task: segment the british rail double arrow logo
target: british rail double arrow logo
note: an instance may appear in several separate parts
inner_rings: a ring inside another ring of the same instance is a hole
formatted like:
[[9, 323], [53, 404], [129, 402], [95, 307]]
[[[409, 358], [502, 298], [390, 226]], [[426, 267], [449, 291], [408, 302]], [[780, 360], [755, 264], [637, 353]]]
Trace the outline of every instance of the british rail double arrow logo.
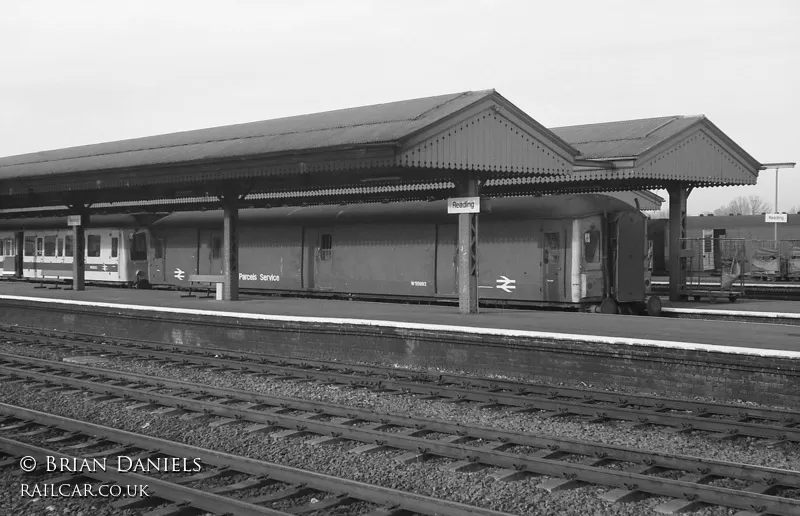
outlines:
[[512, 290], [516, 289], [515, 282], [516, 284], [516, 280], [509, 279], [508, 277], [501, 275], [497, 280], [496, 288], [501, 289], [510, 294]]

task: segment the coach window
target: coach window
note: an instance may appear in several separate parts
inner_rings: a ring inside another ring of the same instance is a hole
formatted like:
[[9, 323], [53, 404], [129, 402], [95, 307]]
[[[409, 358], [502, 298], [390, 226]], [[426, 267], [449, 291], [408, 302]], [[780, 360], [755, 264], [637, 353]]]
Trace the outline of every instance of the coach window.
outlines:
[[56, 254], [59, 258], [64, 256], [64, 239], [62, 238], [58, 238], [57, 241], [57, 245]]
[[35, 254], [36, 239], [32, 236], [26, 236], [24, 243], [24, 256], [34, 256]]
[[1, 240], [0, 241], [0, 256], [5, 256], [4, 247], [4, 245], [5, 241]]
[[143, 260], [147, 260], [147, 252], [146, 233], [142, 232], [143, 233], [136, 233], [132, 235], [131, 242], [130, 258], [132, 261]]
[[584, 263], [599, 263], [600, 259], [599, 247], [600, 239], [600, 231], [596, 229], [591, 229], [584, 232], [583, 244], [584, 248]]
[[54, 257], [56, 253], [56, 236], [44, 236], [44, 256], [49, 257]]
[[39, 256], [43, 256], [43, 238], [41, 237], [37, 237], [36, 240], [36, 255]]
[[87, 248], [86, 252], [88, 257], [100, 257], [101, 245], [101, 235], [88, 235], [87, 240]]
[[64, 246], [65, 246], [64, 256], [68, 257], [72, 257], [73, 255], [73, 237], [70, 235], [66, 235], [68, 236], [65, 236]]
[[118, 237], [112, 237], [111, 242], [111, 257], [115, 259], [118, 255], [118, 244], [119, 240]]

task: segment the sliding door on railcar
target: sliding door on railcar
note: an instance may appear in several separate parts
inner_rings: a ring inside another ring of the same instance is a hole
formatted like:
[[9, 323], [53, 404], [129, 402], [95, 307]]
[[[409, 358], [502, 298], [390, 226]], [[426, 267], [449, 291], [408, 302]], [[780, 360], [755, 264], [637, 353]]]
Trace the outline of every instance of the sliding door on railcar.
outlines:
[[17, 272], [18, 270], [17, 263], [18, 261], [16, 245], [16, 238], [11, 235], [0, 236], [0, 271], [3, 277], [11, 277], [18, 276]]
[[559, 302], [563, 300], [565, 289], [565, 264], [566, 254], [565, 250], [566, 238], [566, 231], [559, 225], [552, 225], [544, 226], [542, 236], [542, 275], [543, 279], [542, 296], [545, 301], [555, 302]]
[[40, 276], [38, 269], [42, 254], [43, 254], [43, 238], [34, 234], [26, 234], [24, 238], [24, 250], [23, 248], [24, 260], [23, 269], [24, 273], [24, 277], [29, 277], [36, 278]]
[[307, 288], [314, 290], [333, 290], [333, 232], [332, 228], [315, 228], [306, 230], [307, 264], [305, 268]]
[[622, 213], [619, 217], [616, 224], [616, 245], [614, 274], [616, 298], [618, 302], [635, 302], [642, 301], [645, 296], [645, 249], [643, 243], [646, 238], [646, 221], [639, 213]]
[[211, 274], [216, 275], [223, 274], [223, 258], [222, 254], [223, 242], [223, 235], [222, 231], [216, 230], [199, 230], [198, 274]]
[[166, 237], [151, 235], [152, 251], [149, 266], [150, 282], [154, 284], [164, 284], [167, 282], [166, 269]]

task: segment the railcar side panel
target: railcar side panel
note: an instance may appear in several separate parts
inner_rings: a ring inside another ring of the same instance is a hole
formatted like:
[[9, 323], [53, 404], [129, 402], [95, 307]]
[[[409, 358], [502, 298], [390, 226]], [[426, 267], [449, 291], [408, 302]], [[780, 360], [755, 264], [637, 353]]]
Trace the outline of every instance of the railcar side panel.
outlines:
[[[330, 281], [333, 291], [398, 295], [431, 295], [435, 294], [434, 283], [435, 226], [431, 224], [355, 224], [336, 227], [334, 232], [319, 232], [321, 258], [327, 258], [330, 263]], [[315, 284], [322, 286], [324, 271], [317, 268], [315, 272]]]
[[165, 284], [185, 287], [189, 287], [188, 276], [194, 274], [198, 274], [198, 234], [197, 230], [177, 229], [165, 229], [154, 233], [155, 237], [163, 239], [168, 247], [164, 255], [164, 281], [158, 281], [162, 273], [155, 275], [151, 272], [150, 282], [154, 284]]
[[479, 297], [483, 298], [539, 301], [543, 298], [542, 257], [540, 222], [527, 220], [491, 220], [479, 223], [478, 238]]
[[303, 228], [299, 226], [279, 227], [272, 226], [264, 228], [246, 227], [239, 229], [239, 278], [241, 287], [249, 288], [292, 290], [302, 290], [301, 280]]
[[[436, 294], [443, 296], [454, 296], [458, 295], [456, 274], [457, 266], [457, 224], [441, 224], [436, 227], [437, 238], [436, 243], [435, 277], [436, 289]], [[478, 234], [480, 239], [481, 231], [481, 224], [479, 220]], [[479, 262], [479, 275], [481, 271], [481, 267]]]

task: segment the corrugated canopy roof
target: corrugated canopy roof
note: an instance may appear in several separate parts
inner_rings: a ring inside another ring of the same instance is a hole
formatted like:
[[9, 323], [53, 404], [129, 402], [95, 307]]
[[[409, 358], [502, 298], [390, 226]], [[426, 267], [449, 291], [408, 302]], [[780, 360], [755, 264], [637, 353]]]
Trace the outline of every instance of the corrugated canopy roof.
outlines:
[[654, 147], [685, 130], [706, 117], [700, 116], [674, 116], [611, 122], [550, 128], [553, 132], [579, 150], [581, 159], [603, 159], [639, 157]]
[[[75, 172], [233, 159], [312, 150], [395, 143], [411, 135], [490, 97], [500, 97], [493, 89], [444, 95], [240, 124], [53, 150], [0, 158], [0, 178], [44, 175]], [[576, 152], [542, 127], [551, 138], [569, 151]]]
[[[703, 115], [691, 116], [672, 116], [550, 128], [550, 130], [581, 152], [576, 159], [583, 168], [570, 176], [566, 182], [581, 182], [623, 180], [646, 188], [662, 188], [669, 182], [684, 182], [699, 186], [714, 186], [756, 184], [760, 163], [725, 134]], [[622, 165], [610, 170], [593, 170], [601, 167], [585, 161], [605, 160], [614, 161]], [[540, 182], [548, 182], [547, 177]]]

